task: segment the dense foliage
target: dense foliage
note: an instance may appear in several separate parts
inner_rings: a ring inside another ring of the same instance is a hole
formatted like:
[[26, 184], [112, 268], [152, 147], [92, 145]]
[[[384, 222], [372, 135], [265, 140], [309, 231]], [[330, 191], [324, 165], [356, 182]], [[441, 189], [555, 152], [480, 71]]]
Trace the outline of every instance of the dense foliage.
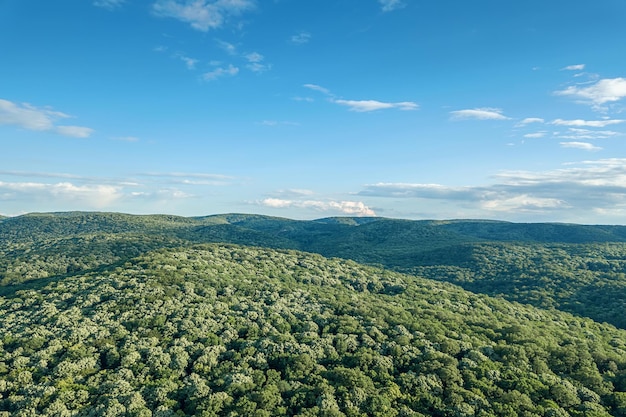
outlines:
[[251, 246], [301, 250], [318, 253], [328, 257], [339, 257], [455, 283], [471, 291], [494, 295], [544, 308], [554, 308], [626, 328], [626, 263], [626, 226], [589, 226], [566, 224], [524, 224], [490, 221], [415, 221], [372, 218], [330, 218], [311, 221], [300, 221], [256, 215], [232, 214], [192, 218], [169, 216], [136, 216], [114, 213], [71, 213], [36, 214], [0, 219], [0, 295], [32, 286], [32, 280], [79, 273], [126, 260], [154, 249], [204, 242], [225, 242]]
[[0, 343], [0, 415], [163, 416], [186, 415], [262, 416], [283, 415], [318, 416], [593, 416], [626, 415], [626, 331], [554, 311], [546, 311], [470, 293], [448, 284], [305, 253], [222, 245], [197, 245], [176, 249], [160, 249], [108, 268], [38, 281], [39, 285], [0, 298], [0, 314], [4, 330]]
[[569, 244], [505, 243], [484, 243], [458, 246], [432, 252], [420, 259], [421, 266], [404, 269], [422, 276], [455, 283], [470, 291], [494, 295], [544, 308], [554, 308], [592, 318], [597, 321], [610, 323], [622, 328], [626, 327], [626, 243]]

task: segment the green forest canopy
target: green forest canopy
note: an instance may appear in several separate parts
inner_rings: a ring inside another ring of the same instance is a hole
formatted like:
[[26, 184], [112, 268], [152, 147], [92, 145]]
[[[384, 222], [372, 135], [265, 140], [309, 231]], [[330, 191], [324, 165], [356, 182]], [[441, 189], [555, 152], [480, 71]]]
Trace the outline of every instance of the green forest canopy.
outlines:
[[191, 218], [160, 215], [138, 216], [116, 213], [69, 212], [32, 214], [0, 220], [0, 286], [0, 294], [13, 291], [16, 284], [85, 271], [125, 260], [154, 249], [210, 242], [235, 243], [240, 245], [299, 250], [348, 259], [457, 284], [470, 291], [498, 296], [544, 308], [554, 308], [626, 328], [626, 264], [626, 226], [555, 224], [527, 224], [492, 221], [459, 220], [447, 221], [416, 221], [380, 218], [329, 218], [310, 221], [299, 221], [274, 217], [243, 214], [230, 214]]
[[119, 265], [70, 276], [0, 298], [0, 312], [5, 330], [0, 343], [0, 409], [8, 416], [42, 415], [147, 416], [151, 415], [258, 416], [286, 415], [319, 416], [445, 416], [562, 415], [599, 416], [626, 415], [626, 332], [604, 324], [466, 292], [459, 287], [345, 261], [299, 252], [213, 244], [151, 251]]

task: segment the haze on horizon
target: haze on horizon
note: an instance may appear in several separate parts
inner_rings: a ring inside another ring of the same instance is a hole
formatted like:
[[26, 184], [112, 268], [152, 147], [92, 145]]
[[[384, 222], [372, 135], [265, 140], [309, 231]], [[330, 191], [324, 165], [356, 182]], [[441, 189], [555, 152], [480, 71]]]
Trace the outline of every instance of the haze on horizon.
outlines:
[[477, 218], [532, 222], [552, 221], [595, 224], [626, 224], [626, 59], [624, 55], [626, 3], [620, 0], [554, 2], [477, 0], [473, 1], [366, 0], [316, 1], [276, 0], [70, 0], [59, 2], [4, 0], [0, 10], [0, 215], [55, 211], [90, 210], [194, 216], [241, 211], [307, 220], [338, 215], [424, 219]]

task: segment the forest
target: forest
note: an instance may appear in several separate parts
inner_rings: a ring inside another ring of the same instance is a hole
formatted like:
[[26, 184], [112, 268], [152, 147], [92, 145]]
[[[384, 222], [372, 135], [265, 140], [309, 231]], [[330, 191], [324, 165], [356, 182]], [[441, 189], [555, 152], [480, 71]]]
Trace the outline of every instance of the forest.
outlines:
[[416, 221], [376, 218], [330, 218], [306, 222], [241, 213], [193, 218], [78, 212], [29, 214], [0, 220], [0, 416], [626, 416], [626, 227], [468, 221]]

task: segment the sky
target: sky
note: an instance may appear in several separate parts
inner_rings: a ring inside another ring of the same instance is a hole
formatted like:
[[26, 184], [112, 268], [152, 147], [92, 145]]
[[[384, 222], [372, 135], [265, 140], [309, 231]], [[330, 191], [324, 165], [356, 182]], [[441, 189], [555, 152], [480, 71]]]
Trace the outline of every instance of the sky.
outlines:
[[193, 216], [238, 212], [307, 219], [335, 216], [376, 216], [413, 219], [493, 219], [520, 222], [562, 222], [592, 224], [626, 224], [626, 1], [622, 0], [472, 0], [0, 0], [0, 215], [79, 210]]

